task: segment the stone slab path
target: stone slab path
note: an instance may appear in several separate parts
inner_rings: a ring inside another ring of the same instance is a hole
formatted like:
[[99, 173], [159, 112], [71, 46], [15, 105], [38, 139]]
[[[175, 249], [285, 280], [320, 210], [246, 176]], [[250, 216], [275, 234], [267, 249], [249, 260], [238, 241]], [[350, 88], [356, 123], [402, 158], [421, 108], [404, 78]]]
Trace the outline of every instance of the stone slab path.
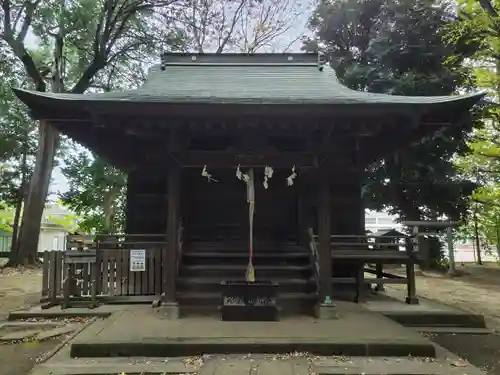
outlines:
[[357, 357], [311, 357], [296, 353], [288, 355], [209, 356], [184, 358], [104, 358], [64, 360], [60, 362], [52, 361], [36, 366], [31, 375], [75, 375], [79, 374], [96, 375], [129, 373], [134, 374], [149, 373], [185, 375], [336, 375], [352, 375], [356, 374], [373, 375], [383, 374], [388, 375], [485, 375], [485, 373], [449, 353], [438, 359], [395, 357], [388, 358], [380, 357], [373, 358]]
[[[5, 324], [0, 327], [0, 342], [10, 342], [30, 340], [33, 341], [41, 341], [53, 338], [73, 332], [79, 327], [75, 324], [68, 324], [50, 327], [47, 325], [41, 325], [38, 327], [33, 327], [36, 325], [26, 325], [22, 324]], [[7, 332], [1, 332], [5, 330]]]

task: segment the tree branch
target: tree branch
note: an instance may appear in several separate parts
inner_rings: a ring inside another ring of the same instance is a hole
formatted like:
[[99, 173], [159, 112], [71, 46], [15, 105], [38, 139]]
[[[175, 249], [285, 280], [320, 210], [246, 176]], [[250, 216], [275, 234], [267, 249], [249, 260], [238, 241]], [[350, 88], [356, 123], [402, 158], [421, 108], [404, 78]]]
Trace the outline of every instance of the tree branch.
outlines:
[[498, 18], [499, 16], [498, 12], [496, 10], [493, 6], [490, 0], [478, 0], [479, 3], [483, 9], [488, 15], [491, 18]]
[[10, 47], [15, 55], [22, 63], [28, 75], [33, 81], [35, 85], [35, 89], [38, 91], [46, 91], [46, 84], [43, 78], [37, 68], [32, 57], [24, 45], [24, 39], [32, 21], [32, 17], [39, 1], [34, 2], [29, 8], [27, 6], [26, 14], [21, 31], [17, 36], [14, 35], [15, 31], [13, 28], [11, 21], [11, 9], [9, 0], [2, 0], [2, 9], [4, 13], [4, 32], [1, 36]]
[[234, 13], [229, 29], [226, 36], [225, 37], [222, 41], [222, 42], [217, 49], [217, 53], [222, 53], [224, 49], [234, 32], [234, 29], [237, 22], [242, 12], [243, 7], [246, 3], [246, 0], [240, 0], [240, 2], [237, 8]]

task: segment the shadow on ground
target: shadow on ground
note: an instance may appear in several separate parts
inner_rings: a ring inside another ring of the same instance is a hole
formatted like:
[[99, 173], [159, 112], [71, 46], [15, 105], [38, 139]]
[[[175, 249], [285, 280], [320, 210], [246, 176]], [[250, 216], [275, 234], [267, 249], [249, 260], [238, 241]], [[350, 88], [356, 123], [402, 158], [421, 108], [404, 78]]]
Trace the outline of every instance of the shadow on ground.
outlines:
[[494, 334], [486, 335], [460, 334], [432, 334], [427, 336], [434, 342], [442, 346], [451, 352], [466, 360], [475, 366], [481, 369], [490, 375], [500, 375], [500, 336]]

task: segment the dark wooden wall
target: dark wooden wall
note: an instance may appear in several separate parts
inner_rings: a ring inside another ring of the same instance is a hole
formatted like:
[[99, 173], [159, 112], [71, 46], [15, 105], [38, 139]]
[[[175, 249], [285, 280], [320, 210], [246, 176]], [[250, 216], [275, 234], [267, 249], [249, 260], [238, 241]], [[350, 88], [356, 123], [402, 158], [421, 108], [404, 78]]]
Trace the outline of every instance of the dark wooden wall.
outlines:
[[[185, 229], [184, 235], [187, 240], [241, 239], [248, 240], [248, 205], [246, 199], [246, 185], [236, 178], [235, 169], [208, 169], [219, 182], [209, 182], [201, 174], [201, 169], [182, 169], [181, 184], [181, 218]], [[293, 186], [287, 187], [286, 180], [290, 170], [276, 170], [267, 190], [263, 186], [263, 169], [259, 168], [255, 170], [256, 179], [255, 238], [266, 240], [290, 240], [297, 239], [299, 235], [298, 202], [299, 191], [306, 196], [308, 203], [306, 209], [307, 221], [318, 234], [317, 219], [317, 187], [313, 179], [297, 177]], [[164, 234], [167, 227], [167, 171], [159, 168], [146, 166], [130, 173], [128, 179], [126, 232], [136, 234]], [[361, 196], [360, 178], [351, 176], [342, 176], [331, 182], [331, 234], [364, 234], [364, 208]]]
[[127, 192], [126, 213], [126, 233], [135, 234], [162, 234], [166, 232], [167, 224], [167, 171], [152, 167], [145, 166], [129, 173], [128, 178]]
[[[224, 239], [247, 240], [249, 235], [249, 213], [247, 199], [247, 192], [245, 183], [236, 178], [236, 169], [210, 169], [209, 171], [218, 182], [208, 182], [206, 178], [201, 176], [201, 170], [195, 169], [185, 169], [182, 176], [181, 201], [181, 211], [187, 237], [193, 239]], [[255, 238], [265, 240], [283, 240], [297, 237], [297, 186], [287, 187], [286, 178], [290, 172], [283, 170], [277, 170], [269, 183], [269, 189], [263, 189], [263, 168], [255, 168], [256, 188], [254, 227]]]
[[[364, 203], [361, 197], [361, 178], [355, 175], [347, 175], [331, 181], [330, 188], [330, 204], [331, 208], [330, 219], [330, 231], [332, 235], [363, 235], [365, 232], [365, 226]], [[307, 195], [307, 199], [311, 207], [308, 211], [309, 218], [306, 220], [311, 223], [316, 234], [318, 233], [318, 187], [313, 183], [309, 183], [308, 188], [304, 190]]]
[[349, 180], [332, 186], [330, 202], [332, 206], [331, 217], [331, 235], [360, 235], [364, 234], [365, 228], [364, 219], [364, 204], [361, 197], [361, 191], [360, 182], [356, 180]]

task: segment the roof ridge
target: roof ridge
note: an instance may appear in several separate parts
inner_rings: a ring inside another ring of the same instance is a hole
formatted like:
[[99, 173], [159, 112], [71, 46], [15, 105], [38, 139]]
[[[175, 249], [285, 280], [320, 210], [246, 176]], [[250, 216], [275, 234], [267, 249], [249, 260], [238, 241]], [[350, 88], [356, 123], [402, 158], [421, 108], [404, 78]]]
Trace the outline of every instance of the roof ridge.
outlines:
[[318, 66], [322, 61], [318, 53], [225, 53], [220, 54], [214, 53], [192, 53], [166, 52], [161, 55], [161, 65], [163, 69], [168, 65], [196, 65], [229, 66], [284, 66], [289, 65], [298, 66]]

